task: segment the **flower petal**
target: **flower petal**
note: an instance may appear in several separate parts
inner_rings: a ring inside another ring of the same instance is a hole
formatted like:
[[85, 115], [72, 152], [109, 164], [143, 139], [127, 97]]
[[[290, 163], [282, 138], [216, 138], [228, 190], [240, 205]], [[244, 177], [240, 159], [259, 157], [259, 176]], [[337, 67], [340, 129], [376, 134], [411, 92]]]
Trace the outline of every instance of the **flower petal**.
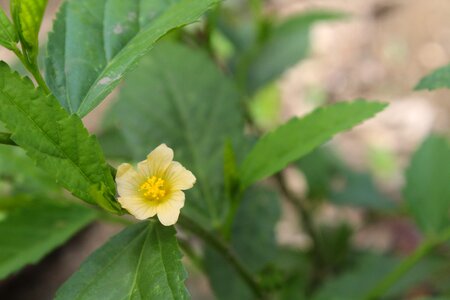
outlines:
[[125, 197], [139, 197], [140, 195], [139, 191], [139, 187], [145, 179], [137, 172], [135, 170], [130, 164], [121, 164], [118, 168], [116, 177], [117, 189], [120, 196]]
[[[175, 224], [177, 222], [180, 212], [181, 207], [184, 206], [184, 193], [180, 192], [181, 194], [175, 193], [178, 195], [175, 197], [170, 199], [159, 205], [158, 204], [157, 210], [157, 214], [158, 218], [163, 225], [168, 226]], [[183, 194], [183, 196], [180, 195]]]
[[172, 161], [174, 156], [173, 150], [165, 144], [162, 144], [156, 148], [147, 156], [147, 160], [143, 161], [138, 164], [138, 168], [141, 173], [147, 178], [152, 176], [156, 174], [161, 174], [165, 171]]
[[140, 220], [144, 220], [149, 218], [155, 216], [157, 212], [157, 205], [150, 202], [141, 197], [119, 197], [118, 200], [122, 207], [128, 210], [128, 212]]
[[164, 177], [165, 180], [169, 183], [172, 190], [184, 190], [192, 188], [196, 180], [195, 176], [178, 162], [172, 162], [168, 168]]

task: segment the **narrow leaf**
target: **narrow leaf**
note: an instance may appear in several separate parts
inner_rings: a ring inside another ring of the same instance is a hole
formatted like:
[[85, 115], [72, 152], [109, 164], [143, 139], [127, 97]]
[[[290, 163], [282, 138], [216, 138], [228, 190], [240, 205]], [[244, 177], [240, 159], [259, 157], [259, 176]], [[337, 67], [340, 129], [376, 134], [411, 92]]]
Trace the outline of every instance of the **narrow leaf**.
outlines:
[[181, 256], [175, 235], [174, 227], [165, 227], [157, 222], [142, 222], [129, 227], [114, 237], [85, 261], [77, 272], [61, 287], [56, 296], [57, 300], [71, 299], [95, 300], [102, 299], [106, 300], [121, 299], [188, 299], [189, 295], [184, 284], [187, 275], [180, 260]]
[[30, 200], [14, 198], [12, 199], [0, 199], [0, 279], [1, 279], [29, 264], [36, 263], [48, 253], [63, 243], [85, 226], [95, 219], [96, 214], [91, 210], [75, 204], [66, 202], [58, 202], [41, 199]]
[[1, 45], [11, 50], [14, 49], [14, 48], [18, 41], [18, 36], [13, 24], [12, 23], [8, 18], [3, 10], [4, 9], [0, 9], [0, 45]]
[[18, 144], [27, 151], [27, 153], [39, 166], [45, 170], [57, 181], [76, 196], [90, 203], [98, 203], [99, 193], [108, 200], [112, 207], [103, 207], [113, 212], [119, 212], [120, 209], [114, 199], [115, 189], [115, 184], [100, 147], [95, 137], [90, 136], [79, 117], [75, 115], [69, 116], [52, 95], [46, 96], [41, 89], [36, 89], [29, 79], [20, 77], [17, 73], [12, 73], [10, 68], [4, 63], [0, 63], [0, 72], [0, 120], [6, 124], [13, 134], [11, 138]]
[[267, 134], [261, 138], [244, 161], [241, 167], [241, 179], [243, 188], [247, 187], [258, 180], [263, 179], [281, 170], [289, 164], [299, 159], [304, 155], [325, 142], [337, 133], [347, 130], [354, 126], [371, 117], [385, 108], [386, 104], [374, 102], [358, 101], [353, 102], [340, 103], [318, 109], [303, 118], [294, 118], [274, 131]]
[[423, 89], [433, 90], [443, 88], [450, 88], [450, 65], [447, 65], [436, 70], [430, 74], [421, 79], [419, 83], [416, 85], [415, 89], [418, 90], [425, 90]]
[[19, 34], [22, 44], [27, 48], [32, 49], [32, 51], [37, 51], [38, 47], [38, 36], [43, 17], [48, 0], [11, 0], [11, 13], [13, 17], [13, 20]]
[[406, 173], [406, 186], [404, 192], [404, 196], [412, 213], [421, 229], [427, 234], [432, 235], [438, 233], [442, 230], [450, 227], [450, 144], [447, 139], [436, 136], [431, 136], [426, 139], [413, 156], [411, 163]]
[[154, 43], [170, 30], [194, 22], [209, 8], [218, 0], [176, 0], [172, 1], [152, 0], [133, 0], [129, 1], [109, 0], [79, 0], [77, 1], [67, 1], [62, 7], [55, 22], [53, 32], [49, 37], [47, 65], [47, 80], [50, 87], [58, 99], [68, 111], [83, 117], [98, 105], [119, 83], [124, 74], [133, 68], [141, 57], [151, 49]]

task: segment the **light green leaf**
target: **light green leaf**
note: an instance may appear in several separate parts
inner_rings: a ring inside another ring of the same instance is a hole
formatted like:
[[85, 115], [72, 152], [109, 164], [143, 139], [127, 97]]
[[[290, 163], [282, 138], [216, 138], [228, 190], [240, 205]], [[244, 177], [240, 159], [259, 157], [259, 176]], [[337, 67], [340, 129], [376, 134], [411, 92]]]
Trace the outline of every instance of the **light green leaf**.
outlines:
[[17, 198], [10, 199], [0, 199], [0, 280], [25, 266], [37, 262], [55, 248], [62, 244], [77, 232], [92, 221], [93, 221], [96, 215], [93, 211], [87, 208], [67, 202], [59, 202], [40, 199], [33, 200]]
[[249, 269], [255, 272], [260, 271], [272, 260], [277, 256], [277, 246], [275, 236], [275, 227], [281, 216], [281, 208], [277, 193], [269, 189], [261, 187], [248, 189], [236, 214], [233, 225], [231, 243], [236, 252]]
[[436, 70], [430, 74], [422, 78], [418, 84], [416, 85], [415, 90], [425, 90], [423, 89], [433, 90], [443, 88], [450, 88], [450, 65], [447, 65]]
[[404, 196], [411, 212], [414, 216], [418, 224], [424, 233], [431, 235], [438, 233], [442, 230], [450, 227], [450, 219], [449, 215], [450, 209], [450, 144], [448, 140], [444, 138], [436, 136], [431, 136], [426, 139], [413, 156], [411, 163], [406, 173], [406, 186], [404, 192]]
[[300, 15], [292, 17], [274, 28], [268, 38], [258, 50], [251, 63], [248, 74], [248, 88], [251, 93], [255, 92], [267, 84], [278, 78], [285, 71], [307, 56], [309, 49], [311, 28], [317, 22], [341, 19], [345, 16], [341, 13], [329, 11], [311, 11]]
[[181, 256], [175, 235], [174, 227], [166, 227], [157, 222], [142, 222], [129, 227], [114, 237], [85, 261], [80, 268], [59, 290], [56, 296], [56, 300], [73, 299], [93, 300], [140, 299], [188, 299], [189, 295], [184, 284], [187, 275], [180, 260]]
[[0, 63], [0, 70], [0, 118], [13, 133], [11, 138], [19, 145], [26, 150], [27, 154], [42, 168], [46, 171], [57, 181], [76, 196], [90, 203], [97, 203], [99, 193], [92, 193], [93, 189], [100, 192], [107, 190], [103, 195], [111, 205], [118, 205], [113, 208], [103, 207], [113, 212], [120, 212], [120, 208], [114, 198], [115, 192], [115, 184], [97, 140], [89, 134], [78, 116], [74, 115], [69, 116], [52, 95], [46, 96], [41, 89], [36, 89], [28, 78], [22, 78], [16, 73], [12, 73], [10, 68], [4, 63]]
[[3, 10], [3, 9], [0, 8], [0, 45], [1, 45], [9, 49], [14, 49], [18, 41], [18, 36], [13, 24], [12, 23], [8, 18]]
[[11, 0], [11, 12], [15, 26], [16, 27], [23, 46], [28, 49], [30, 49], [35, 56], [37, 54], [38, 46], [38, 37], [39, 31], [45, 10], [48, 0]]
[[244, 161], [241, 167], [241, 183], [244, 188], [257, 181], [265, 178], [281, 170], [290, 163], [299, 159], [312, 150], [325, 142], [337, 133], [347, 130], [358, 124], [384, 109], [387, 105], [378, 102], [354, 101], [355, 102], [340, 103], [317, 109], [308, 115], [302, 118], [293, 118], [288, 122], [262, 137], [258, 142]]
[[48, 56], [46, 66], [48, 84], [58, 99], [68, 111], [83, 117], [98, 105], [119, 83], [124, 74], [135, 66], [139, 58], [149, 51], [155, 42], [172, 29], [194, 22], [218, 0], [131, 0], [127, 1], [117, 0], [79, 0], [77, 1], [67, 1], [62, 7], [55, 22], [53, 32], [49, 35]]
[[175, 150], [175, 158], [193, 172], [198, 179], [194, 189], [188, 191], [184, 212], [204, 224], [218, 223], [225, 211], [227, 203], [223, 194], [223, 177], [224, 143], [230, 139], [235, 149], [243, 131], [243, 119], [241, 112], [239, 95], [232, 82], [222, 74], [206, 54], [180, 45], [169, 43], [160, 45], [140, 61], [140, 66], [133, 72], [128, 75], [118, 99], [111, 112], [106, 118], [121, 131], [136, 161], [143, 160], [150, 151], [161, 143], [166, 143]]

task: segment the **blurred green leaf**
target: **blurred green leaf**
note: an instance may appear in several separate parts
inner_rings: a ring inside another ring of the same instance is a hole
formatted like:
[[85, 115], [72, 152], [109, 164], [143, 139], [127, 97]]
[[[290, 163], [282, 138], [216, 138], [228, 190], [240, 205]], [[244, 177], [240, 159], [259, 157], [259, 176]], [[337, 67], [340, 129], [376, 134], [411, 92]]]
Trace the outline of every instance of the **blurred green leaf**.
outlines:
[[55, 299], [82, 299], [86, 300], [111, 299], [189, 299], [189, 294], [184, 284], [187, 274], [181, 262], [181, 255], [175, 235], [174, 226], [166, 227], [157, 222], [142, 222], [129, 227], [114, 237], [94, 253], [82, 264], [80, 268], [58, 291]]
[[108, 159], [118, 159], [126, 161], [131, 161], [133, 158], [132, 151], [129, 147], [121, 131], [114, 127], [110, 127], [104, 129], [98, 136], [99, 142], [105, 154]]
[[93, 109], [118, 85], [124, 74], [136, 66], [138, 59], [150, 50], [155, 42], [170, 30], [194, 22], [218, 0], [177, 0], [167, 1], [159, 0], [133, 1], [111, 0], [80, 0], [67, 2], [62, 7], [54, 24], [53, 32], [49, 35], [48, 56], [46, 67], [48, 84], [57, 98], [68, 111], [83, 117]]
[[250, 112], [254, 121], [258, 128], [265, 130], [270, 130], [280, 123], [281, 107], [281, 97], [278, 85], [274, 83], [263, 87], [253, 98], [249, 105]]
[[422, 231], [428, 235], [438, 234], [442, 230], [449, 228], [450, 224], [449, 214], [450, 210], [450, 144], [448, 140], [442, 137], [430, 135], [422, 144], [413, 156], [409, 167], [406, 172], [406, 185], [404, 191], [404, 196], [410, 210]]
[[[399, 263], [400, 259], [395, 257], [375, 255], [373, 254], [365, 254], [358, 258], [355, 266], [351, 269], [335, 277], [328, 280], [311, 299], [316, 300], [336, 300], [363, 299], [364, 295], [395, 267]], [[440, 262], [432, 259], [428, 259], [420, 262], [412, 269], [399, 281], [394, 285], [386, 296], [386, 299], [403, 299], [401, 296], [411, 288], [427, 279], [431, 273], [439, 267]]]
[[36, 56], [39, 48], [38, 35], [48, 0], [10, 0], [11, 8], [11, 12], [15, 27], [16, 27], [22, 44], [27, 50], [31, 50], [31, 56]]
[[97, 203], [97, 199], [89, 192], [94, 188], [99, 191], [108, 190], [103, 196], [107, 198], [112, 207], [103, 207], [110, 211], [117, 212], [121, 211], [115, 199], [115, 184], [109, 168], [106, 163], [99, 145], [95, 137], [89, 135], [80, 118], [75, 115], [70, 115], [63, 109], [52, 95], [46, 96], [40, 88], [36, 89], [28, 78], [22, 78], [16, 73], [12, 73], [10, 68], [3, 62], [0, 66], [0, 75], [2, 79], [0, 83], [0, 118], [13, 133], [11, 137], [17, 144], [21, 146], [34, 161], [60, 184], [78, 197], [90, 203]]
[[415, 90], [425, 90], [423, 89], [433, 90], [443, 88], [450, 88], [450, 65], [447, 65], [436, 70], [430, 74], [422, 78], [418, 84], [416, 85]]
[[13, 24], [8, 18], [5, 13], [3, 9], [0, 8], [0, 45], [1, 45], [11, 50], [15, 48], [18, 41], [18, 36]]
[[371, 117], [385, 108], [386, 104], [376, 102], [358, 101], [335, 104], [317, 109], [308, 115], [302, 118], [293, 118], [288, 122], [262, 137], [258, 142], [244, 161], [241, 167], [241, 176], [242, 186], [246, 187], [255, 182], [265, 178], [281, 170], [290, 163], [299, 159], [312, 150], [325, 142], [337, 133], [347, 130], [354, 126]]
[[42, 199], [32, 199], [13, 198], [9, 199], [0, 199], [0, 213], [2, 216], [0, 220], [0, 280], [29, 264], [36, 263], [51, 251], [62, 244], [86, 225], [93, 221], [96, 215], [95, 212], [87, 208], [67, 202], [59, 202]]
[[245, 265], [251, 270], [255, 272], [261, 271], [264, 267], [276, 257], [278, 249], [275, 236], [275, 227], [281, 216], [281, 208], [277, 193], [267, 188], [257, 187], [248, 189], [236, 214], [232, 230], [232, 236], [231, 243]]
[[248, 89], [252, 94], [262, 87], [276, 79], [285, 71], [307, 56], [309, 50], [311, 26], [315, 23], [320, 21], [341, 20], [345, 15], [339, 12], [327, 11], [311, 11], [290, 18], [278, 25], [270, 32], [268, 37], [257, 50], [252, 59], [249, 70], [248, 76]]
[[167, 43], [159, 46], [141, 60], [140, 65], [134, 72], [130, 73], [119, 95], [119, 99], [106, 118], [120, 130], [136, 160], [142, 160], [153, 148], [162, 143], [166, 143], [176, 150], [176, 159], [193, 172], [197, 178], [195, 188], [189, 191], [184, 212], [203, 224], [219, 223], [225, 212], [227, 203], [224, 198], [223, 187], [223, 172], [224, 146], [226, 141], [231, 141], [235, 149], [242, 135], [243, 129], [243, 118], [241, 114], [239, 94], [231, 81], [221, 73], [206, 54], [177, 44]]
[[343, 223], [333, 226], [329, 226], [323, 225], [319, 227], [318, 233], [319, 239], [318, 238], [319, 244], [317, 248], [321, 251], [321, 256], [324, 260], [327, 267], [332, 268], [337, 268], [341, 266], [346, 263], [351, 250], [351, 239], [353, 235], [353, 231], [351, 227], [347, 223]]

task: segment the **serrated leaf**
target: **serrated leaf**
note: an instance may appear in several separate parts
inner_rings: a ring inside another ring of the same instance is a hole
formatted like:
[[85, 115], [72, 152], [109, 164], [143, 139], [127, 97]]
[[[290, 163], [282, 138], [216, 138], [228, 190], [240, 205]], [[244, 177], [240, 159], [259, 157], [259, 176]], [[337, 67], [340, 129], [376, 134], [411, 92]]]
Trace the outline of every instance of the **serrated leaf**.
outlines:
[[184, 284], [187, 275], [180, 260], [181, 256], [175, 235], [174, 227], [166, 227], [157, 222], [142, 222], [129, 227], [114, 237], [87, 259], [80, 268], [57, 292], [56, 300], [72, 299], [95, 300], [101, 299], [105, 300], [126, 299], [188, 299], [189, 295]]
[[434, 71], [430, 74], [422, 78], [418, 84], [416, 85], [415, 90], [425, 90], [423, 89], [433, 90], [443, 88], [450, 88], [450, 65], [446, 65], [448, 66], [441, 67]]
[[241, 183], [244, 188], [257, 181], [265, 178], [281, 170], [290, 163], [299, 159], [304, 155], [325, 142], [337, 133], [347, 130], [354, 126], [371, 117], [385, 108], [386, 104], [376, 102], [358, 101], [352, 102], [340, 103], [317, 109], [308, 115], [302, 118], [293, 118], [288, 122], [262, 137], [258, 142], [244, 161], [241, 167]]
[[38, 45], [38, 36], [43, 17], [48, 0], [13, 0], [10, 2], [11, 6], [11, 12], [15, 26], [18, 32], [23, 46], [29, 49], [32, 49], [32, 53], [35, 55], [37, 53]]
[[18, 36], [13, 24], [8, 18], [3, 10], [3, 9], [0, 8], [0, 45], [1, 45], [11, 50], [14, 49], [14, 48], [18, 41]]
[[122, 133], [136, 161], [144, 159], [151, 149], [164, 142], [176, 150], [175, 158], [193, 172], [197, 178], [197, 182], [193, 189], [188, 192], [184, 212], [204, 224], [218, 221], [226, 211], [226, 203], [223, 193], [223, 151], [225, 142], [231, 140], [235, 149], [243, 131], [243, 119], [241, 112], [239, 95], [233, 83], [221, 73], [206, 54], [180, 45], [169, 43], [160, 45], [140, 61], [140, 66], [133, 72], [128, 75], [117, 101], [107, 119], [115, 124]]
[[321, 21], [329, 21], [343, 18], [344, 14], [338, 12], [328, 11], [310, 11], [290, 18], [274, 28], [267, 39], [258, 50], [251, 63], [248, 74], [248, 89], [252, 94], [279, 77], [285, 71], [307, 56], [309, 51], [310, 37], [310, 32], [314, 23]]
[[448, 140], [442, 137], [432, 135], [427, 138], [412, 157], [411, 163], [406, 172], [406, 186], [404, 190], [404, 196], [411, 212], [415, 218], [419, 226], [424, 233], [431, 235], [439, 233], [440, 231], [450, 227], [450, 144]]
[[174, 0], [170, 1], [154, 0], [134, 0], [130, 1], [114, 0], [79, 0], [77, 1], [67, 1], [62, 7], [55, 22], [53, 32], [49, 37], [46, 75], [49, 86], [63, 106], [69, 111], [83, 117], [93, 109], [118, 85], [124, 74], [135, 66], [139, 58], [149, 51], [155, 42], [170, 30], [194, 22], [218, 0]]
[[25, 266], [37, 262], [55, 248], [62, 244], [81, 229], [95, 219], [96, 213], [92, 210], [72, 203], [64, 202], [59, 202], [42, 199], [29, 200], [18, 198], [0, 199], [0, 280]]
[[90, 136], [79, 117], [75, 115], [70, 115], [63, 109], [52, 95], [46, 96], [41, 89], [36, 89], [28, 78], [22, 78], [16, 73], [12, 73], [10, 68], [4, 63], [0, 63], [0, 70], [0, 118], [13, 133], [11, 137], [16, 143], [26, 150], [27, 154], [42, 168], [46, 171], [57, 181], [76, 196], [90, 203], [97, 203], [97, 195], [91, 195], [92, 186], [99, 187], [103, 185], [107, 187], [107, 193], [102, 195], [112, 204], [118, 205], [112, 212], [120, 212], [120, 208], [114, 198], [115, 192], [115, 184], [98, 142], [94, 136]]

